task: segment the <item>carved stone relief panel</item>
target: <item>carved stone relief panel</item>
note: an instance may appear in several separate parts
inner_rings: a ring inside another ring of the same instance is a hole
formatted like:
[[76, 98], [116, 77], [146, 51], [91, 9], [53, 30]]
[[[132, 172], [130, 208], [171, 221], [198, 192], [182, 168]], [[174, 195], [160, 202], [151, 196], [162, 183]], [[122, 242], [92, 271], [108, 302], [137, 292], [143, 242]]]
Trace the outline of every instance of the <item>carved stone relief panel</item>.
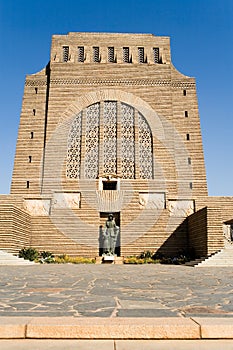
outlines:
[[80, 209], [81, 195], [78, 191], [78, 193], [70, 193], [56, 192], [54, 193], [53, 202], [53, 208], [56, 209], [68, 208], [75, 209]]
[[48, 216], [50, 212], [50, 199], [25, 199], [23, 204], [24, 208], [30, 215], [35, 216]]
[[139, 203], [140, 209], [164, 209], [165, 207], [165, 194], [163, 193], [155, 193], [151, 192], [147, 193], [141, 193], [143, 192], [139, 193]]
[[192, 200], [169, 200], [168, 205], [168, 209], [170, 213], [171, 216], [184, 217], [186, 217], [194, 213], [194, 201]]

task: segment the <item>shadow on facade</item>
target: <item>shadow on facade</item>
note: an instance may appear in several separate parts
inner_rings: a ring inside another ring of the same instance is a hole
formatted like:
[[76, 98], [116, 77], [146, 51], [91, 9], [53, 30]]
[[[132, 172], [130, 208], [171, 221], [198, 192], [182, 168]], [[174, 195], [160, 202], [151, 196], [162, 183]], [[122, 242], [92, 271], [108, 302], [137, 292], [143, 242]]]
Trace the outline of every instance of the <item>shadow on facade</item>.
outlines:
[[190, 221], [190, 217], [185, 218], [183, 221], [176, 229], [166, 240], [157, 251], [156, 254], [167, 257], [174, 257], [184, 255], [189, 258], [192, 259], [198, 258], [203, 256], [207, 256], [207, 232], [205, 226], [200, 227], [200, 221], [198, 226], [198, 223], [195, 219], [195, 212], [193, 217]]

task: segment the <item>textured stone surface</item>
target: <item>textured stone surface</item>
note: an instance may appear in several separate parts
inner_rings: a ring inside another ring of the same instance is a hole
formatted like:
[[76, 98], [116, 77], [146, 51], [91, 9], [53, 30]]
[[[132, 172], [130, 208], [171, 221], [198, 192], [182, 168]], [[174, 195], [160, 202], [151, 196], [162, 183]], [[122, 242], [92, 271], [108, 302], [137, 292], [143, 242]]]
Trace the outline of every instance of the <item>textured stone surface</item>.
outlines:
[[29, 318], [17, 317], [12, 318], [8, 317], [0, 317], [0, 339], [4, 339], [4, 338], [8, 339], [19, 338], [25, 338], [26, 332], [26, 325], [29, 321]]
[[195, 349], [202, 350], [217, 350], [221, 349], [228, 350], [232, 350], [233, 346], [233, 340], [115, 340], [117, 341], [111, 340], [45, 340], [41, 339], [37, 340], [33, 339], [27, 339], [23, 340], [0, 340], [0, 346], [1, 350], [42, 350], [46, 349], [53, 350], [93, 350], [93, 349], [100, 350], [127, 350], [131, 349], [136, 350], [174, 350], [191, 350]]
[[154, 341], [156, 340], [151, 341], [145, 340], [130, 341], [124, 340], [118, 340], [115, 342], [116, 350], [126, 350], [131, 349], [136, 350], [140, 350], [144, 349], [149, 350], [192, 350], [196, 349], [201, 350], [217, 350], [221, 349], [228, 350], [232, 350], [233, 346], [233, 340], [193, 340], [162, 340]]
[[[182, 74], [172, 65], [169, 38], [145, 34], [91, 33], [68, 33], [68, 35], [53, 35], [49, 65], [39, 72], [26, 77], [10, 196], [0, 198], [0, 224], [1, 248], [15, 252], [24, 246], [31, 245], [42, 251], [46, 250], [61, 254], [95, 257], [99, 254], [99, 227], [102, 223], [101, 212], [114, 212], [118, 215], [121, 231], [118, 254], [122, 256], [137, 255], [146, 250], [156, 251], [173, 256], [189, 248], [198, 255], [212, 254], [223, 247], [222, 222], [232, 219], [233, 197], [208, 198], [195, 79]], [[117, 181], [117, 190], [101, 191], [100, 179], [110, 177]], [[193, 212], [194, 206], [198, 211], [208, 204], [211, 208], [206, 210], [206, 215], [198, 214], [188, 222], [184, 219]], [[108, 62], [109, 45], [114, 47], [114, 61]], [[93, 47], [100, 47], [97, 62], [93, 62]], [[124, 46], [129, 48], [129, 61], [125, 62], [123, 58]], [[86, 54], [80, 62], [78, 51], [80, 44]], [[139, 61], [139, 50], [144, 47], [144, 60]], [[54, 204], [49, 212], [46, 200]], [[166, 194], [163, 201], [155, 193]], [[160, 51], [156, 60], [153, 53]], [[64, 47], [68, 48], [64, 58]], [[26, 216], [25, 209], [32, 214]]]
[[43, 320], [38, 319], [34, 319], [27, 325], [27, 337], [32, 338], [56, 338], [60, 339], [64, 338], [93, 339], [158, 339], [196, 339], [200, 337], [199, 326], [190, 320], [183, 318], [126, 318], [122, 319], [116, 318], [109, 319], [103, 318], [85, 318], [81, 319], [77, 318], [43, 318]]
[[106, 264], [98, 265], [34, 265], [22, 267], [18, 266], [0, 266], [0, 316], [61, 317], [122, 317], [176, 317], [180, 316], [187, 317], [209, 317], [216, 318], [223, 317], [228, 318], [233, 317], [232, 274], [232, 268], [200, 268], [195, 269], [182, 266], [150, 265], [111, 265]]
[[218, 317], [220, 318], [210, 318], [212, 317], [206, 318], [199, 318], [195, 317], [193, 318], [200, 326], [201, 324], [201, 337], [205, 339], [216, 339], [220, 338], [224, 339], [233, 339], [233, 319], [224, 318]]
[[117, 350], [114, 347], [114, 340], [51, 340], [37, 339], [39, 340], [31, 339], [26, 339], [24, 340], [0, 340], [0, 346], [1, 350], [45, 350], [43, 349], [52, 350], [94, 350], [92, 349], [101, 350]]
[[[187, 248], [186, 232], [181, 226], [184, 216], [173, 214], [172, 218], [165, 204], [170, 199], [190, 199], [207, 195], [207, 190], [196, 92], [195, 79], [184, 75], [176, 70], [171, 63], [170, 46], [169, 38], [142, 34], [70, 33], [66, 35], [53, 35], [49, 66], [38, 73], [27, 76], [25, 86], [11, 189], [11, 194], [20, 194], [24, 197], [49, 197], [54, 204], [49, 217], [42, 217], [43, 213], [38, 208], [32, 210], [33, 216], [37, 211], [39, 215], [31, 220], [31, 244], [42, 250], [53, 251], [58, 254], [67, 253], [74, 255], [95, 257], [98, 253], [98, 231], [101, 221], [100, 212], [120, 212], [121, 242], [121, 256], [140, 254], [143, 250], [161, 249], [169, 254]], [[118, 191], [105, 195], [95, 192], [99, 186], [98, 177], [105, 177], [112, 174], [118, 183]], [[108, 47], [114, 43], [115, 63], [108, 61]], [[93, 62], [93, 46], [98, 46], [100, 51], [100, 60]], [[84, 62], [78, 62], [78, 48], [81, 44], [85, 52]], [[138, 48], [143, 44], [145, 56], [142, 64], [138, 60]], [[130, 54], [128, 64], [123, 59], [123, 47], [128, 47]], [[78, 191], [81, 193], [81, 201], [67, 197]], [[159, 48], [158, 60], [154, 60], [154, 48]], [[64, 46], [70, 47], [63, 62]], [[177, 234], [170, 238], [175, 230]], [[187, 110], [189, 117], [184, 117]], [[192, 137], [187, 140], [187, 133]], [[140, 197], [138, 193], [146, 193]]]
[[49, 200], [35, 199], [25, 199], [24, 202], [24, 208], [30, 215], [37, 216], [48, 216], [50, 211], [50, 198]]
[[233, 340], [162, 340], [88, 340], [51, 340], [37, 339], [39, 340], [31, 339], [23, 339], [19, 340], [0, 340], [0, 346], [1, 350], [41, 350], [45, 349], [54, 350], [91, 350], [95, 349], [110, 350], [145, 350], [191, 350], [195, 349], [202, 350], [217, 350], [221, 349], [228, 350], [232, 350], [233, 344]]

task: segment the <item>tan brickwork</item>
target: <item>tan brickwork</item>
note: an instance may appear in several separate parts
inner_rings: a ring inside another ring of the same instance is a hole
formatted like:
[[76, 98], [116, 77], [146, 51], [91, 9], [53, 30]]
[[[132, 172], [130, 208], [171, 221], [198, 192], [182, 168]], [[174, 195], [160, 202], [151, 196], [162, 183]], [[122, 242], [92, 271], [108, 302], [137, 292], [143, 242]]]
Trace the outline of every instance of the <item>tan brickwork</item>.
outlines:
[[[39, 249], [82, 256], [97, 256], [99, 251], [99, 225], [102, 224], [101, 212], [114, 212], [120, 219], [120, 252], [122, 256], [134, 255], [146, 250], [157, 251], [170, 256], [194, 246], [201, 233], [192, 217], [187, 221], [187, 216], [216, 201], [207, 197], [207, 187], [197, 100], [195, 79], [184, 75], [177, 71], [171, 61], [170, 38], [146, 34], [70, 33], [66, 35], [54, 35], [52, 39], [50, 62], [43, 70], [26, 78], [12, 181], [10, 202], [13, 197], [18, 196], [22, 201], [17, 207], [28, 212], [31, 224], [30, 237], [31, 244]], [[117, 105], [117, 142], [116, 173], [111, 175], [118, 182], [119, 188], [111, 192], [100, 187], [105, 176], [103, 158], [103, 144], [104, 140], [103, 125], [103, 106], [106, 101], [115, 101]], [[129, 106], [133, 111], [135, 120], [134, 133], [134, 178], [125, 177], [123, 166], [125, 156], [122, 151], [125, 129], [121, 110], [123, 104]], [[90, 136], [93, 131], [87, 133], [88, 124], [87, 113], [89, 106], [100, 105], [100, 112], [97, 136], [98, 137], [99, 153], [93, 148], [99, 161], [97, 178], [88, 178], [86, 173], [88, 148], [88, 140], [95, 142]], [[71, 176], [67, 173], [68, 145], [72, 124], [81, 112], [80, 147], [80, 164], [80, 177]], [[140, 160], [146, 164], [139, 153], [140, 133], [142, 126], [138, 121], [140, 114], [151, 132], [152, 148], [152, 176], [148, 178], [140, 178]], [[206, 254], [218, 249], [222, 244], [222, 234], [220, 228], [225, 217], [224, 210], [225, 200], [217, 200], [217, 230], [206, 220], [208, 228], [202, 239], [208, 236]], [[114, 47], [114, 62], [109, 62], [108, 47]], [[138, 54], [140, 48], [144, 48], [144, 63], [139, 63]], [[98, 62], [93, 62], [94, 46], [99, 48]], [[123, 48], [129, 48], [129, 63], [125, 62]], [[140, 203], [147, 193], [150, 197], [149, 204]], [[198, 212], [192, 215], [200, 219], [200, 226], [204, 225], [201, 214]], [[214, 212], [214, 208], [207, 212], [207, 219]], [[229, 205], [229, 215], [232, 207], [231, 200], [226, 200]], [[76, 203], [76, 197], [80, 195], [80, 203]], [[162, 204], [160, 196], [165, 196]]]

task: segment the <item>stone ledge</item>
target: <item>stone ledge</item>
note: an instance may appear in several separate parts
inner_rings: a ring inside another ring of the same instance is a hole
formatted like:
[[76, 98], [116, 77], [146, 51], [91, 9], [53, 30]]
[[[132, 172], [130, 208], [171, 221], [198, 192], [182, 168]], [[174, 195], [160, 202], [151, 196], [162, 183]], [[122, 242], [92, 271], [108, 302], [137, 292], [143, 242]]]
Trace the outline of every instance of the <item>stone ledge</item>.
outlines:
[[0, 339], [21, 339], [26, 338], [26, 326], [30, 321], [31, 318], [23, 317], [0, 317]]
[[200, 328], [196, 323], [189, 319], [179, 318], [95, 318], [68, 318], [44, 318], [43, 321], [38, 318], [31, 321], [28, 325], [26, 335], [29, 338], [48, 338], [71, 339], [195, 339], [200, 338]]
[[201, 338], [206, 339], [233, 339], [233, 318], [229, 317], [224, 317], [226, 318], [220, 317], [215, 318], [207, 317], [193, 317], [192, 319], [200, 325], [201, 329]]
[[94, 318], [82, 317], [78, 318], [68, 317], [64, 317], [60, 318], [56, 317], [0, 317], [0, 339], [110, 339], [136, 339], [159, 339], [163, 340], [168, 339], [233, 339], [233, 318], [183, 318], [179, 317], [157, 318]]

